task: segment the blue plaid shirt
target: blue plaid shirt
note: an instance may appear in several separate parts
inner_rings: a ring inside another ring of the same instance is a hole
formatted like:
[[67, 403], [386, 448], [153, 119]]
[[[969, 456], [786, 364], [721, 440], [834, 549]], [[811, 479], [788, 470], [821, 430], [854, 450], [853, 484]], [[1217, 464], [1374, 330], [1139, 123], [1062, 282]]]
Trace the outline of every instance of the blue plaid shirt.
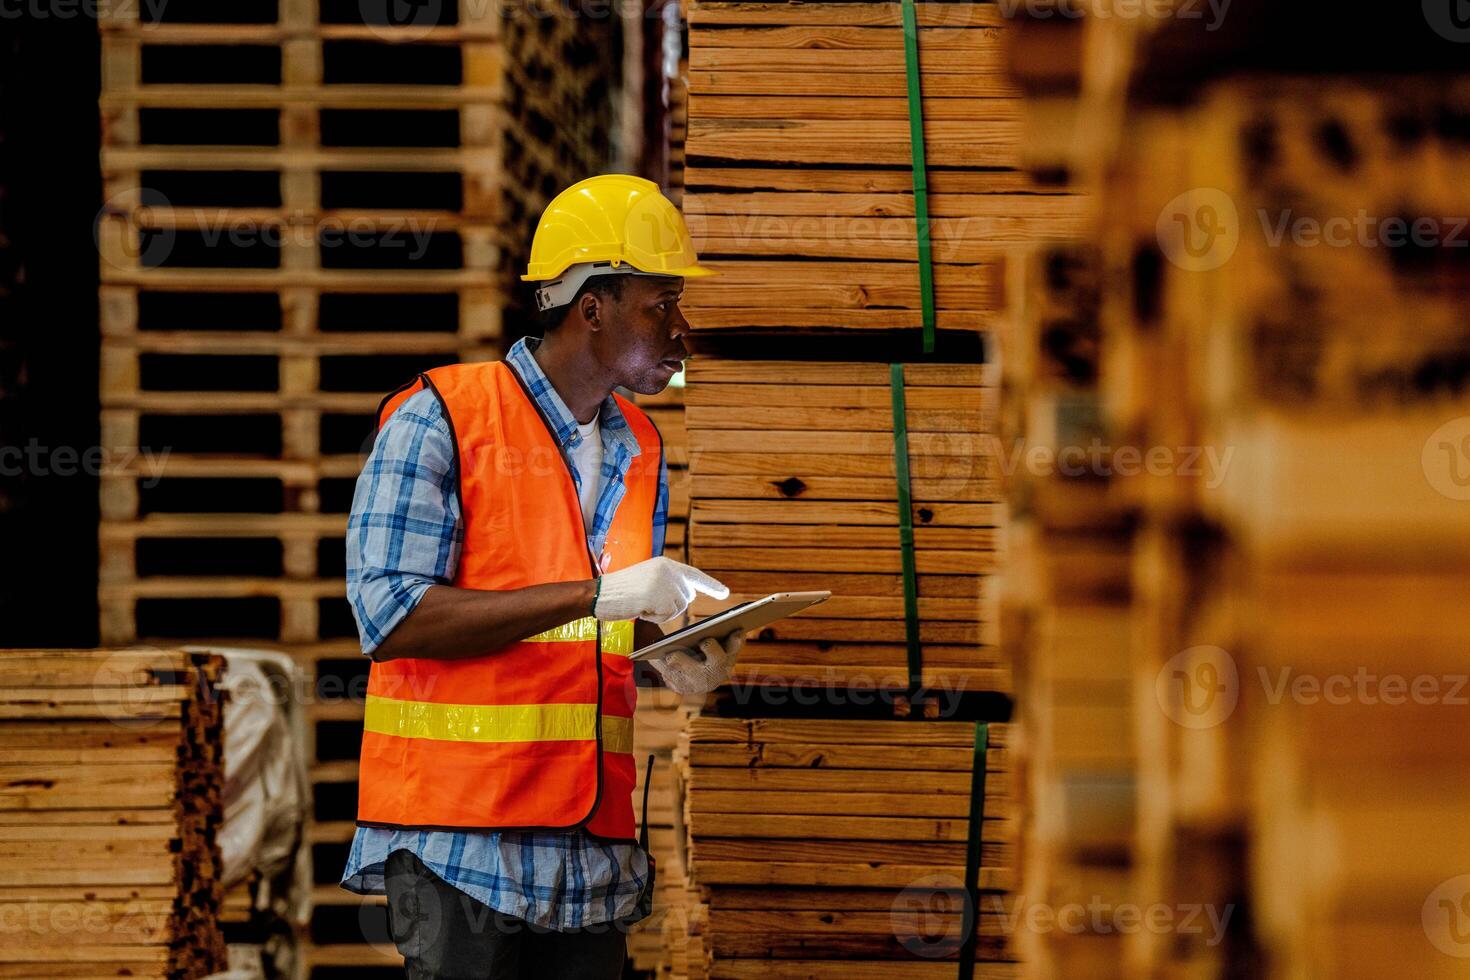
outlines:
[[[452, 435], [438, 398], [426, 389], [408, 398], [381, 429], [356, 487], [347, 534], [347, 593], [358, 625], [363, 652], [370, 655], [434, 584], [452, 585], [463, 541]], [[358, 827], [340, 884], [359, 895], [384, 893], [384, 863], [392, 850], [407, 849], [447, 883], [494, 909], [532, 923], [562, 930], [632, 917], [647, 874], [646, 855], [636, 845], [600, 843], [581, 831], [566, 833], [409, 831]], [[599, 555], [624, 490], [624, 479], [632, 459], [642, 451], [614, 399], [607, 398], [599, 411], [603, 451], [597, 507], [587, 543]], [[581, 444], [576, 421], [531, 354], [539, 340], [529, 337], [514, 344], [507, 357], [552, 424], [559, 442], [569, 451]], [[662, 554], [668, 507], [667, 466], [661, 467], [653, 524], [653, 555]], [[572, 469], [579, 493], [585, 476]]]

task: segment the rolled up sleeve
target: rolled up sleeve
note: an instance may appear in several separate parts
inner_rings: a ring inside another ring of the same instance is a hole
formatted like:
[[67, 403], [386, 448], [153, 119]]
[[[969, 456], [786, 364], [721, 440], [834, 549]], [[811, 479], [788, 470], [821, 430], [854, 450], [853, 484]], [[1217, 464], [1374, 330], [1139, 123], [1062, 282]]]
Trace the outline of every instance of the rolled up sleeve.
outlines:
[[462, 535], [453, 440], [439, 400], [432, 391], [423, 390], [406, 400], [382, 428], [356, 484], [346, 538], [347, 595], [357, 624], [363, 653], [370, 655], [413, 609], [432, 585], [452, 583], [462, 544]]

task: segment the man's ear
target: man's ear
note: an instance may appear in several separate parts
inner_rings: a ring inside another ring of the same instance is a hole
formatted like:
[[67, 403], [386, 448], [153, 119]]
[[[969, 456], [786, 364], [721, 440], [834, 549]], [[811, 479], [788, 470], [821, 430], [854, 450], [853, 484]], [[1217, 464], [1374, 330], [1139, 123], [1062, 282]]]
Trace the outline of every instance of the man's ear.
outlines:
[[602, 317], [605, 311], [605, 304], [597, 293], [589, 291], [583, 294], [579, 301], [578, 306], [579, 311], [584, 320], [595, 330], [600, 329]]

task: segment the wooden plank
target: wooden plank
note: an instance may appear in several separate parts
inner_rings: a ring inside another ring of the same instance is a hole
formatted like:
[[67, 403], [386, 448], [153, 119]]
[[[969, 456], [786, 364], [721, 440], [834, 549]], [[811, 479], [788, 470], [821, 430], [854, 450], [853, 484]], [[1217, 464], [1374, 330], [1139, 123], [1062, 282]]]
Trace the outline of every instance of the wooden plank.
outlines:
[[[842, 556], [853, 549], [876, 549], [872, 566], [811, 569], [831, 571], [890, 572], [894, 570], [882, 555], [888, 549], [898, 550], [896, 505], [884, 505], [876, 502], [832, 505], [850, 509], [854, 515], [866, 513], [892, 518], [881, 524], [846, 525], [820, 522], [824, 502], [730, 502], [728, 507], [698, 501], [691, 503], [695, 516], [691, 527], [694, 550], [767, 547], [794, 555], [813, 555], [805, 560], [830, 559], [848, 563], [862, 556]], [[920, 556], [928, 554], [935, 567], [921, 567], [920, 573], [970, 574], [990, 568], [999, 539], [993, 521], [982, 526], [915, 527], [915, 544]], [[813, 503], [810, 524], [703, 523], [700, 518], [702, 508], [710, 506], [718, 518], [741, 513], [760, 514], [760, 508], [737, 508], [739, 504], [771, 504], [773, 509], [803, 503]], [[700, 563], [707, 566], [739, 568], [766, 567], [764, 563], [752, 566], [743, 561]], [[949, 557], [937, 557], [942, 552], [957, 553]], [[955, 505], [979, 508], [987, 505]]]
[[[890, 367], [885, 363], [774, 360], [758, 361], [693, 358], [687, 364], [688, 383], [687, 399], [696, 385], [703, 383], [713, 384], [824, 385], [885, 387], [890, 384]], [[967, 387], [996, 384], [994, 367], [981, 364], [903, 364], [905, 388], [934, 387]]]
[[[747, 405], [743, 407], [691, 405], [686, 408], [686, 423], [694, 440], [700, 439], [693, 431], [699, 429], [722, 431], [745, 429], [768, 431], [775, 426], [806, 426], [831, 432], [862, 431], [892, 433], [895, 419], [890, 407], [850, 407], [840, 403], [820, 407]], [[905, 415], [909, 432], [977, 433], [994, 428], [993, 404], [972, 410], [959, 406], [949, 409], [926, 409], [909, 406]]]
[[[698, 500], [867, 501], [891, 499], [896, 496], [897, 488], [892, 477], [856, 477], [733, 475], [701, 475], [689, 487], [690, 498]], [[977, 477], [973, 479], [910, 479], [911, 498], [917, 508], [943, 503], [995, 501], [1000, 495], [998, 480]]]
[[[811, 26], [849, 26], [902, 27], [901, 4], [885, 2], [805, 2], [798, 0], [783, 2], [722, 2], [707, 0], [692, 0], [686, 6], [688, 22], [692, 28], [713, 25], [745, 24], [750, 25], [796, 23]], [[967, 28], [972, 27], [1004, 27], [1007, 21], [999, 5], [987, 2], [968, 3], [915, 3], [916, 22], [921, 27]]]
[[0, 763], [0, 810], [96, 809], [157, 807], [173, 809], [176, 798], [176, 764], [125, 763], [100, 767], [70, 766], [58, 764], [21, 765]]
[[[892, 433], [771, 430], [762, 433], [749, 430], [702, 430], [697, 437], [691, 436], [691, 468], [698, 454], [708, 452], [726, 453], [759, 452], [763, 450], [773, 455], [831, 453], [839, 446], [843, 454], [893, 456], [893, 439]], [[910, 434], [908, 441], [910, 456], [949, 456], [972, 457], [991, 453], [996, 447], [992, 437], [978, 433], [939, 433], [918, 432]]]
[[[862, 329], [887, 331], [916, 329], [922, 326], [920, 314], [916, 310], [770, 308], [748, 307], [689, 307], [681, 307], [694, 330], [750, 330], [780, 328], [803, 329]], [[936, 328], [942, 330], [983, 332], [994, 329], [999, 323], [992, 311], [978, 310], [949, 311], [939, 309], [936, 313]]]
[[[741, 664], [774, 663], [817, 666], [848, 665], [857, 668], [900, 665], [906, 662], [906, 648], [900, 645], [881, 644], [841, 645], [826, 643], [781, 643], [756, 638], [748, 641], [740, 659]], [[929, 645], [923, 651], [924, 664], [929, 667], [962, 667], [975, 668], [996, 667], [1003, 663], [1001, 653], [989, 647]]]
[[[775, 791], [802, 792], [817, 794], [868, 792], [875, 786], [894, 779], [891, 770], [869, 769], [844, 770], [832, 769], [747, 769], [716, 767], [690, 766], [685, 780], [688, 790], [707, 791], [722, 790], [758, 794]], [[968, 797], [971, 789], [971, 775], [967, 772], [929, 771], [915, 778], [925, 795], [959, 795]]]
[[[745, 719], [699, 715], [690, 719], [687, 730], [690, 743], [733, 742], [765, 745], [826, 743], [843, 746], [862, 745], [919, 746], [925, 749], [948, 747], [974, 747], [975, 729], [974, 723], [939, 721], [854, 721], [819, 719], [771, 718]], [[998, 748], [1010, 744], [1010, 725], [993, 723], [990, 727], [990, 746]]]
[[[687, 169], [690, 190], [702, 191], [787, 191], [803, 193], [823, 193], [912, 194], [912, 171], [906, 168], [861, 170], [815, 167], [789, 168], [767, 167], [734, 167], [697, 163]], [[932, 194], [1015, 194], [1032, 192], [1055, 193], [1055, 188], [1037, 184], [1033, 176], [1023, 171], [939, 170], [930, 174], [928, 186]], [[907, 102], [900, 91], [897, 101]]]
[[[828, 862], [770, 861], [757, 862], [739, 858], [717, 860], [701, 858], [695, 866], [695, 876], [702, 884], [841, 886], [904, 887], [921, 878], [939, 875], [963, 876], [964, 860], [962, 854], [957, 860], [942, 864], [926, 863], [921, 864], [863, 860], [851, 862], [834, 859]], [[1009, 849], [993, 845], [983, 849], [980, 882], [983, 888], [1007, 888], [1013, 880], [1008, 866], [1000, 862], [1009, 857]]]
[[[702, 421], [688, 421], [690, 427], [740, 427], [740, 409], [782, 406], [802, 409], [827, 409], [835, 418], [858, 408], [886, 412], [887, 429], [892, 429], [891, 390], [890, 386], [795, 386], [784, 384], [703, 382], [689, 386], [685, 400], [686, 417], [690, 409], [718, 407], [737, 410], [718, 415], [706, 412]], [[942, 416], [949, 413], [979, 414], [993, 410], [996, 390], [979, 386], [916, 386], [910, 391], [906, 387], [906, 407], [910, 421], [930, 413]], [[722, 425], [721, 420], [727, 418], [730, 424]]]
[[[757, 26], [726, 24], [717, 29], [707, 30], [696, 24], [691, 26], [690, 49], [766, 49], [790, 51], [889, 51], [897, 47], [901, 52], [904, 42], [904, 32], [887, 26], [808, 24], [797, 15], [783, 24], [768, 24]], [[919, 24], [918, 43], [925, 53], [950, 53], [991, 54], [1002, 41], [1002, 32], [994, 26], [949, 24], [934, 28]]]
[[[702, 95], [691, 98], [692, 111], [698, 116], [707, 119], [739, 118], [746, 119], [841, 119], [865, 122], [876, 119], [909, 119], [909, 104], [906, 98], [858, 97], [810, 97], [798, 95], [749, 97]], [[950, 98], [926, 98], [921, 102], [925, 121], [1024, 119], [1023, 101], [1018, 99]], [[690, 207], [687, 192], [681, 208]]]
[[[692, 226], [706, 217], [729, 216], [745, 218], [756, 216], [850, 219], [910, 218], [914, 217], [914, 197], [900, 192], [877, 193], [782, 192], [760, 191], [744, 193], [724, 192], [688, 193], [685, 211]], [[931, 217], [978, 218], [1006, 215], [1024, 216], [1045, 220], [1071, 221], [1086, 209], [1084, 200], [1074, 195], [994, 192], [979, 194], [937, 194], [929, 196]]]
[[[864, 56], [850, 54], [840, 58], [829, 58], [824, 66], [820, 57], [802, 59], [810, 65], [800, 77], [800, 94], [810, 96], [906, 97], [906, 79], [901, 62], [889, 57], [881, 70], [875, 65], [863, 70]], [[779, 55], [762, 59], [754, 57], [733, 60], [744, 61], [747, 67], [711, 69], [691, 68], [687, 74], [690, 95], [793, 95], [792, 73], [748, 67], [755, 64], [779, 62]], [[965, 75], [962, 68], [952, 72], [938, 72], [924, 77], [924, 97], [1011, 98], [1019, 96], [1019, 90], [1001, 67], [994, 67], [988, 71]], [[840, 71], [833, 63], [837, 60], [854, 66]], [[895, 71], [886, 65], [897, 63]]]
[[[904, 72], [904, 32], [879, 28], [736, 27], [691, 32], [689, 64], [690, 75], [705, 71], [766, 72], [777, 74], [803, 74], [807, 72]], [[920, 29], [925, 82], [936, 75], [965, 74], [975, 78], [987, 76], [1007, 77], [1007, 64], [1000, 30], [981, 28], [969, 30]], [[792, 94], [806, 94], [804, 78], [788, 80]], [[690, 85], [691, 102], [699, 90]], [[697, 121], [691, 113], [690, 127]]]
[[[899, 509], [897, 502], [883, 501], [753, 500], [699, 499], [690, 502], [690, 519], [695, 522], [700, 542], [713, 545], [746, 543], [745, 528], [720, 528], [715, 525], [763, 525], [750, 530], [763, 534], [769, 525], [842, 526], [837, 535], [850, 533], [852, 527], [898, 527]], [[995, 503], [944, 502], [912, 503], [910, 518], [917, 534], [920, 530], [999, 527], [1002, 505]], [[994, 534], [929, 535], [927, 544], [932, 547], [973, 547], [991, 549], [996, 545]], [[818, 547], [825, 542], [821, 537], [805, 540], [799, 530], [787, 541], [794, 546], [808, 543]], [[872, 539], [881, 545], [892, 541], [875, 534]], [[839, 547], [836, 539], [825, 539], [828, 546]]]
[[[825, 478], [882, 478], [891, 483], [895, 473], [893, 454], [812, 452], [770, 453], [713, 450], [703, 446], [689, 459], [689, 472], [696, 477], [723, 476], [779, 480], [783, 486], [791, 486], [789, 480], [812, 481]], [[916, 486], [922, 481], [932, 481], [929, 495], [941, 499], [965, 499], [948, 491], [950, 487], [960, 492], [976, 479], [993, 480], [1001, 474], [997, 459], [992, 455], [940, 455], [929, 453], [910, 456], [910, 475]], [[695, 480], [694, 496], [704, 481]]]
[[[761, 836], [807, 839], [920, 841], [925, 840], [964, 841], [964, 832], [940, 818], [967, 819], [970, 809], [968, 796], [898, 792], [836, 793], [802, 790], [785, 792], [764, 790], [758, 797], [744, 791], [705, 791], [691, 786], [686, 799], [686, 812], [692, 821], [691, 832], [698, 837], [756, 838]], [[700, 814], [747, 814], [767, 820], [771, 829], [761, 830], [760, 820], [724, 822], [700, 819]], [[997, 809], [993, 813], [987, 805], [987, 820], [1011, 814], [1003, 794], [987, 792], [987, 802], [993, 797]], [[831, 821], [824, 827], [810, 820], [792, 820], [784, 823], [786, 816], [815, 816]], [[905, 795], [920, 796], [924, 799], [904, 799]], [[916, 788], [924, 784], [916, 779]]]
[[[865, 122], [863, 140], [853, 141], [851, 121], [840, 119], [808, 119], [780, 120], [711, 118], [691, 120], [685, 150], [691, 156], [727, 160], [823, 164], [837, 163], [895, 165], [911, 159], [909, 127], [906, 120], [878, 119]], [[1019, 147], [1021, 128], [1020, 120], [990, 119], [979, 121], [941, 120], [926, 124], [925, 154], [931, 166], [1018, 167], [1022, 161]], [[691, 232], [698, 236], [702, 232], [694, 227], [704, 215], [698, 211], [688, 215]], [[851, 57], [862, 59], [870, 56], [862, 53]]]
[[[902, 575], [856, 574], [839, 575], [808, 573], [791, 573], [782, 577], [782, 583], [789, 591], [816, 591], [823, 584], [837, 595], [887, 597], [901, 597], [904, 593]], [[920, 575], [918, 579], [918, 595], [925, 598], [977, 598], [983, 593], [981, 577], [958, 575], [942, 576]], [[736, 593], [762, 592], [769, 584], [769, 576], [746, 571], [706, 568], [707, 573], [714, 576]]]
[[698, 742], [688, 744], [688, 756], [691, 766], [769, 767], [784, 768], [878, 769], [911, 771], [926, 770], [943, 770], [969, 773], [973, 763], [973, 748], [944, 748], [879, 745], [835, 745], [828, 743], [764, 743], [758, 745]]
[[[687, 281], [683, 306], [686, 310], [749, 307], [752, 290], [757, 290], [767, 305], [795, 309], [867, 309], [920, 308], [920, 293], [915, 264], [908, 262], [803, 262], [726, 259], [719, 263], [720, 276]], [[963, 267], [945, 265], [935, 266], [935, 300], [937, 309], [997, 309], [1003, 300], [1002, 270], [994, 263]]]

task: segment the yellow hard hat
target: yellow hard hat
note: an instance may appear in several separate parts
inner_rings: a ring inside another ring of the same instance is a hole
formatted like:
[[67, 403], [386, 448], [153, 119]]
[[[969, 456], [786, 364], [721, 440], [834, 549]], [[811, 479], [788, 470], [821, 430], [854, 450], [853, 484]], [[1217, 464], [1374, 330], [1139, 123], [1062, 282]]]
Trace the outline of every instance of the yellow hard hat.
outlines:
[[521, 277], [525, 281], [550, 281], [560, 276], [571, 266], [584, 263], [608, 263], [608, 270], [617, 272], [624, 263], [645, 274], [692, 278], [717, 274], [701, 266], [682, 215], [651, 181], [631, 175], [611, 174], [586, 178], [561, 192], [547, 206], [535, 232], [526, 274]]

